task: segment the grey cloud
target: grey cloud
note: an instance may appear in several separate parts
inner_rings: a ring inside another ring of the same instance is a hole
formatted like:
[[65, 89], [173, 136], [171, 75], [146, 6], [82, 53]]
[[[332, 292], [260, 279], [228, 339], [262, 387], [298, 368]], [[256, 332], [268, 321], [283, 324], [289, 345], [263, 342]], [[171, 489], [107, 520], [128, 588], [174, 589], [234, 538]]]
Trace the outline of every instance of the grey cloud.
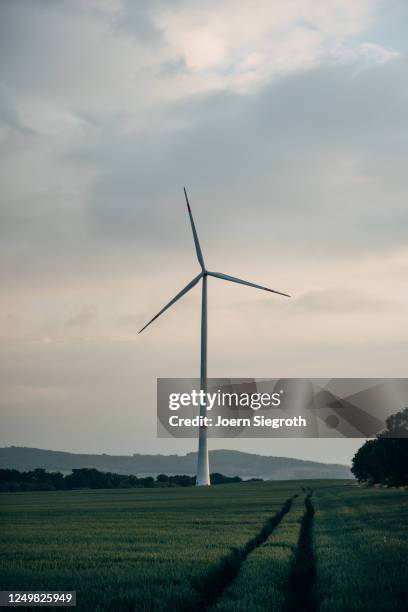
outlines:
[[178, 75], [182, 73], [187, 73], [188, 69], [184, 58], [180, 57], [179, 59], [167, 62], [162, 65], [159, 72], [160, 76], [172, 76]]
[[4, 125], [19, 133], [26, 134], [30, 134], [35, 133], [31, 130], [23, 123], [15, 106], [11, 100], [6, 88], [4, 85], [0, 84], [0, 122]]
[[405, 200], [407, 177], [404, 160], [408, 141], [402, 137], [408, 127], [405, 110], [408, 102], [405, 90], [399, 86], [405, 70], [405, 60], [399, 60], [355, 74], [353, 67], [345, 66], [318, 69], [279, 80], [250, 96], [228, 93], [199, 96], [171, 105], [157, 116], [153, 110], [143, 129], [123, 130], [120, 116], [109, 121], [90, 112], [85, 115], [90, 128], [58, 153], [58, 165], [79, 173], [88, 169], [96, 174], [82, 206], [75, 205], [76, 195], [49, 194], [35, 209], [24, 199], [17, 204], [5, 202], [5, 249], [10, 240], [17, 241], [19, 236], [9, 231], [18, 221], [20, 228], [27, 224], [22, 253], [31, 268], [50, 251], [64, 269], [78, 265], [80, 258], [101, 252], [112, 257], [117, 249], [137, 257], [148, 249], [171, 251], [188, 249], [190, 245], [181, 186], [187, 184], [204, 248], [212, 241], [229, 249], [238, 243], [249, 248], [255, 244], [265, 250], [283, 247], [293, 252], [332, 253], [375, 250], [405, 243], [408, 221]]
[[22, 319], [21, 315], [17, 312], [13, 311], [9, 311], [9, 312], [4, 313], [0, 320], [1, 322], [7, 330], [11, 328], [12, 329], [16, 328], [17, 327], [21, 324], [22, 320]]
[[[402, 160], [407, 152], [408, 141], [402, 137], [408, 128], [406, 117], [407, 95], [400, 85], [406, 66], [405, 60], [398, 60], [388, 64], [371, 68], [357, 74], [352, 66], [322, 68], [278, 80], [255, 95], [219, 94], [193, 98], [170, 108], [160, 124], [160, 133], [154, 128], [143, 133], [112, 134], [109, 147], [88, 149], [88, 154], [102, 169], [88, 208], [94, 223], [104, 228], [108, 239], [136, 235], [143, 241], [154, 220], [160, 219], [163, 230], [156, 226], [148, 241], [168, 242], [168, 228], [172, 221], [174, 206], [181, 206], [180, 187], [186, 181], [192, 192], [192, 201], [197, 203], [201, 229], [208, 235], [214, 234], [221, 221], [225, 229], [223, 239], [229, 242], [228, 229], [232, 232], [243, 219], [249, 232], [258, 231], [258, 241], [266, 240], [271, 228], [274, 242], [308, 251], [339, 252], [347, 245], [347, 250], [363, 251], [405, 242], [407, 222], [405, 199], [407, 179]], [[262, 230], [255, 230], [256, 211], [269, 219], [270, 228], [264, 222]], [[185, 121], [184, 126], [174, 130], [164, 128], [175, 116]]]
[[123, 3], [123, 10], [113, 19], [113, 26], [124, 32], [133, 38], [137, 39], [150, 46], [163, 44], [163, 33], [154, 25], [153, 16], [158, 7], [158, 3], [151, 0], [144, 0], [136, 2], [128, 0]]
[[[128, 328], [136, 330], [139, 330], [145, 319], [142, 315], [135, 315], [129, 314], [120, 316], [115, 319], [115, 324], [119, 327]], [[147, 319], [147, 314], [146, 317]]]
[[96, 311], [91, 309], [83, 309], [73, 316], [68, 319], [66, 323], [66, 328], [73, 328], [77, 327], [82, 328], [87, 327], [96, 320], [97, 316]]
[[380, 313], [395, 309], [395, 304], [390, 300], [366, 295], [362, 292], [352, 291], [346, 288], [336, 288], [309, 292], [302, 295], [295, 300], [292, 306], [293, 310], [321, 315], [325, 313], [332, 315], [336, 315], [340, 313], [351, 313], [355, 312], [374, 313]]
[[[181, 57], [165, 54], [163, 34], [154, 25], [155, 12], [169, 7], [168, 1], [125, 2], [125, 13], [106, 15], [98, 8], [84, 10], [82, 2], [1, 1], [0, 6], [0, 65], [3, 85], [0, 103], [0, 125], [2, 129], [0, 276], [11, 306], [23, 314], [20, 322], [9, 318], [4, 325], [19, 331], [3, 345], [1, 376], [4, 415], [1, 429], [6, 443], [13, 442], [31, 444], [33, 428], [38, 428], [37, 445], [43, 445], [44, 430], [60, 447], [71, 443], [61, 429], [61, 421], [74, 431], [78, 416], [90, 416], [76, 450], [143, 449], [154, 453], [154, 379], [157, 374], [195, 376], [198, 371], [199, 326], [189, 328], [199, 311], [197, 302], [186, 302], [153, 332], [136, 341], [133, 334], [194, 275], [196, 261], [182, 190], [186, 184], [208, 266], [246, 278], [241, 268], [254, 270], [249, 279], [274, 285], [275, 271], [280, 272], [278, 289], [295, 293], [299, 287], [291, 266], [289, 287], [281, 280], [287, 254], [300, 262], [321, 260], [333, 266], [333, 279], [339, 269], [353, 271], [353, 256], [394, 251], [405, 245], [408, 225], [406, 160], [408, 144], [406, 56], [372, 67], [358, 63], [324, 65], [275, 79], [244, 94], [227, 90], [189, 96], [177, 86], [190, 76]], [[251, 376], [275, 371], [294, 376], [314, 375], [394, 375], [403, 371], [408, 346], [399, 322], [403, 320], [403, 271], [394, 271], [400, 304], [397, 322], [387, 325], [393, 304], [361, 292], [332, 290], [310, 291], [285, 303], [281, 299], [261, 300], [254, 293], [247, 319], [233, 304], [212, 319], [211, 366], [214, 374]], [[357, 339], [347, 324], [331, 330], [331, 320], [320, 333], [309, 326], [321, 327], [314, 313], [346, 313], [356, 329], [363, 319], [367, 327]], [[72, 304], [96, 304], [96, 294], [107, 298], [97, 319], [95, 309], [76, 310]], [[226, 321], [242, 336], [242, 351], [231, 348]], [[146, 64], [138, 65], [136, 52], [129, 62], [128, 45], [147, 52]], [[137, 85], [137, 96], [125, 101], [128, 81]], [[302, 278], [297, 277], [302, 287], [317, 286], [321, 279]], [[222, 302], [213, 287], [211, 309]], [[375, 325], [364, 313], [384, 315]], [[201, 72], [195, 83], [199, 91], [207, 76]], [[251, 327], [245, 325], [258, 307]], [[288, 330], [276, 339], [276, 328]], [[125, 79], [117, 86], [126, 63]], [[73, 315], [67, 320], [66, 302]], [[165, 87], [175, 79], [169, 95]]]
[[[42, 269], [54, 275], [57, 268], [75, 274], [84, 258], [111, 257], [119, 251], [138, 258], [149, 249], [180, 252], [190, 246], [184, 215], [182, 186], [187, 183], [204, 247], [212, 241], [230, 250], [236, 242], [249, 249], [254, 244], [266, 252], [283, 247], [293, 252], [330, 254], [343, 251], [367, 251], [404, 243], [408, 221], [405, 203], [407, 183], [404, 161], [407, 151], [407, 91], [401, 86], [406, 70], [406, 58], [358, 71], [355, 64], [323, 66], [277, 79], [250, 95], [227, 92], [191, 96], [177, 102], [168, 102], [137, 115], [137, 127], [131, 123], [136, 118], [114, 113], [104, 107], [104, 91], [97, 111], [98, 93], [90, 94], [88, 107], [65, 95], [67, 110], [84, 125], [75, 137], [64, 140], [47, 137], [30, 144], [29, 151], [46, 145], [52, 177], [63, 171], [72, 174], [71, 184], [86, 170], [94, 176], [85, 190], [80, 180], [71, 195], [52, 192], [8, 199], [7, 189], [3, 191], [3, 252], [13, 253], [9, 264], [30, 274]], [[16, 3], [7, 2], [2, 6], [4, 35], [1, 40], [7, 85], [16, 92], [31, 91], [53, 99], [61, 87], [51, 74], [60, 60], [61, 84], [67, 67], [59, 42], [49, 34], [56, 23], [59, 39], [64, 40], [64, 10], [71, 20], [77, 13], [62, 3], [54, 5], [41, 27], [46, 27], [47, 35], [38, 49], [39, 17], [35, 15], [30, 36], [26, 31], [34, 4], [25, 3], [22, 11]], [[125, 13], [110, 17], [110, 26], [121, 28], [120, 20], [136, 32], [139, 24], [144, 37], [160, 42], [154, 29], [152, 15], [164, 5], [127, 3]], [[90, 80], [86, 65], [78, 67], [78, 90], [84, 79]], [[163, 63], [162, 71], [183, 68]], [[23, 138], [18, 149], [21, 155], [28, 143]], [[79, 30], [76, 46], [86, 45]], [[35, 80], [39, 69], [45, 71], [39, 83]], [[24, 40], [24, 48], [18, 53], [18, 40]], [[15, 163], [15, 176], [19, 173], [18, 157]]]

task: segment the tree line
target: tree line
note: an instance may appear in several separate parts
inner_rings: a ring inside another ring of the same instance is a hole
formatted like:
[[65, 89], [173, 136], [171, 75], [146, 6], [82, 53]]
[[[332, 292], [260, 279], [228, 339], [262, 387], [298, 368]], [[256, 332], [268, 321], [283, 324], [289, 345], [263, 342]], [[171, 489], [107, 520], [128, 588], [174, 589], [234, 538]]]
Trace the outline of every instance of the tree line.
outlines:
[[358, 450], [353, 459], [351, 470], [359, 481], [371, 484], [383, 484], [391, 486], [399, 486], [408, 485], [408, 407], [386, 420], [386, 430], [375, 439], [366, 441], [364, 445]]
[[[84, 489], [145, 488], [182, 487], [195, 486], [196, 476], [182, 475], [171, 475], [159, 474], [155, 479], [151, 476], [139, 477], [132, 475], [126, 475], [108, 472], [102, 472], [92, 468], [73, 469], [70, 474], [65, 475], [60, 472], [48, 472], [44, 469], [38, 468], [31, 471], [20, 471], [13, 469], [0, 469], [0, 492], [37, 491]], [[230, 477], [214, 472], [210, 477], [212, 484], [220, 484], [237, 483], [243, 480], [238, 476]]]

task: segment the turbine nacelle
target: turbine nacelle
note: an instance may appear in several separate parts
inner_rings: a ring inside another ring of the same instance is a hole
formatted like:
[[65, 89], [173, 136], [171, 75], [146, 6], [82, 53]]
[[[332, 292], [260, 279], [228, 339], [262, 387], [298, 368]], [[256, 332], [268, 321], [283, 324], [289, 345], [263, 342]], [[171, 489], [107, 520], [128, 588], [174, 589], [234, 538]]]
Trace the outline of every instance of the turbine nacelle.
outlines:
[[196, 285], [200, 280], [209, 276], [223, 280], [252, 287], [287, 297], [290, 297], [290, 295], [273, 289], [221, 273], [209, 271], [206, 268], [192, 214], [190, 205], [185, 187], [184, 188], [184, 192], [189, 216], [192, 230], [198, 263], [200, 264], [201, 272], [194, 278], [143, 327], [138, 333], [140, 333], [145, 329], [162, 314]]

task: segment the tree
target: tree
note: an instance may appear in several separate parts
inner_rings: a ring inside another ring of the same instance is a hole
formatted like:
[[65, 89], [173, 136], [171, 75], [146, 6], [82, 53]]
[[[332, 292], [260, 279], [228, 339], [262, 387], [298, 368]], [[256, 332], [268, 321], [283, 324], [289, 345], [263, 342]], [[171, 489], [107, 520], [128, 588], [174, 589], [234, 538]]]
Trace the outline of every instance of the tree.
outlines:
[[408, 438], [408, 406], [401, 411], [395, 414], [386, 419], [386, 429], [381, 435], [381, 437], [390, 438]]
[[378, 483], [398, 486], [408, 484], [408, 407], [386, 420], [386, 429], [374, 440], [367, 441], [357, 452], [353, 459], [351, 470], [358, 480], [373, 483]]
[[[134, 475], [125, 475], [108, 472], [104, 473], [92, 468], [73, 469], [71, 473], [65, 476], [59, 472], [46, 472], [42, 467], [31, 471], [23, 472], [11, 469], [0, 469], [0, 492], [5, 491], [59, 490], [64, 489], [101, 489], [142, 487], [146, 488], [161, 487], [173, 487], [180, 486], [184, 487], [195, 486], [196, 476], [182, 475], [169, 476], [164, 474], [159, 474], [156, 479], [150, 476], [139, 478]], [[240, 477], [226, 477], [221, 474], [210, 475], [215, 484], [221, 483], [240, 482]]]

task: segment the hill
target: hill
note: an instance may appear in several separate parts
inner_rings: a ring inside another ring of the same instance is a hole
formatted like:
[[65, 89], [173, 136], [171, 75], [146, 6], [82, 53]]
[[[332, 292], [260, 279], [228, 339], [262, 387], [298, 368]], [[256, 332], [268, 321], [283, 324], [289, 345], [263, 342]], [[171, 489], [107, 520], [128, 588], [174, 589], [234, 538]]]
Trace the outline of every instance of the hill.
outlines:
[[[22, 471], [43, 468], [49, 471], [69, 472], [74, 468], [95, 468], [101, 471], [122, 474], [149, 475], [155, 476], [160, 473], [173, 474], [195, 474], [196, 462], [196, 453], [188, 453], [184, 455], [147, 455], [139, 454], [127, 455], [81, 454], [24, 447], [9, 446], [0, 449], [0, 468], [15, 469]], [[210, 454], [211, 471], [221, 473], [227, 476], [239, 476], [243, 478], [256, 477], [273, 480], [336, 478], [352, 478], [349, 466], [337, 464], [329, 464], [290, 458], [266, 456], [230, 450], [212, 450]]]

